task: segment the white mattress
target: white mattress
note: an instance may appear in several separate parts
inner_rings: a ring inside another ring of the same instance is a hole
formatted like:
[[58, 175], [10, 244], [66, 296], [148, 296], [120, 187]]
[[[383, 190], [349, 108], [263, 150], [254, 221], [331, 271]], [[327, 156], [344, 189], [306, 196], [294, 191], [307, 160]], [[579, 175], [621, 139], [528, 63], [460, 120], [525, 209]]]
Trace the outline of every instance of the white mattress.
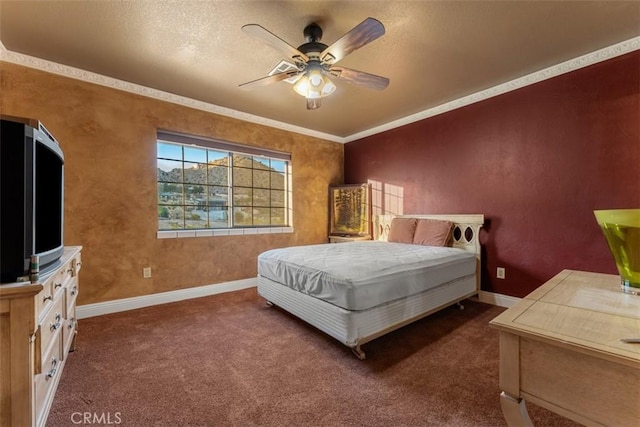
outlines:
[[377, 241], [363, 241], [338, 244], [310, 245], [269, 250], [258, 256], [258, 275], [297, 291], [349, 310], [365, 310], [395, 300], [416, 294], [453, 280], [474, 275], [476, 270], [476, 259], [474, 254], [457, 248], [415, 245]]

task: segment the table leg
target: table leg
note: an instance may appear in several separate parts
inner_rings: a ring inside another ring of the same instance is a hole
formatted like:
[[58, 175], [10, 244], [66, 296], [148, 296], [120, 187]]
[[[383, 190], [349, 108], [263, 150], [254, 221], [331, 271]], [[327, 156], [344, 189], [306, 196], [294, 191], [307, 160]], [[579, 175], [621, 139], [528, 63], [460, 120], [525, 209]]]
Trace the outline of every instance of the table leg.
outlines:
[[515, 398], [511, 396], [503, 391], [500, 395], [500, 402], [502, 411], [508, 426], [511, 427], [534, 427], [529, 416], [524, 399]]

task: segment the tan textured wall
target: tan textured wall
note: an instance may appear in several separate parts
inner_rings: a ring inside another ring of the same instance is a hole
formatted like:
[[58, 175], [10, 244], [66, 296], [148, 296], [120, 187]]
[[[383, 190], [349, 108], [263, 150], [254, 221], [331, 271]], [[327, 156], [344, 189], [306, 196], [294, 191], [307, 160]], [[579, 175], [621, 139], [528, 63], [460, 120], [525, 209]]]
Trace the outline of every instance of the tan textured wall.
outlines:
[[[326, 242], [328, 223], [328, 185], [343, 183], [343, 145], [200, 111], [0, 61], [0, 110], [2, 114], [39, 119], [59, 141], [65, 155], [65, 245], [83, 245], [80, 305], [253, 277], [256, 273], [256, 258], [259, 253], [270, 248]], [[292, 153], [293, 178], [294, 234], [286, 234], [164, 239], [157, 239], [156, 174], [156, 132], [158, 128], [215, 138]], [[142, 268], [152, 266], [152, 279], [142, 279]]]

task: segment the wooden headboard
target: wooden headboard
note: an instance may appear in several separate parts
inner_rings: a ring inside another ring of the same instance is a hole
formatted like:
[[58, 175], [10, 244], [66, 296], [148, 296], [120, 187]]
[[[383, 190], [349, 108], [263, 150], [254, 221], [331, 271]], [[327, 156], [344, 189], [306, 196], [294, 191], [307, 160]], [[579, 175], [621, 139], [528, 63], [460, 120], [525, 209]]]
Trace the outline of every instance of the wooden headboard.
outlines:
[[451, 221], [454, 225], [452, 247], [459, 248], [474, 253], [478, 262], [477, 265], [477, 271], [478, 291], [480, 287], [481, 246], [479, 238], [480, 230], [484, 223], [484, 214], [455, 214], [447, 215], [443, 214], [435, 215], [415, 215], [374, 215], [373, 222], [373, 239], [385, 241], [387, 240], [392, 220], [397, 217], [402, 218], [433, 219]]
[[374, 240], [381, 240], [386, 242], [393, 218], [408, 218], [427, 219], [444, 220], [454, 223], [452, 246], [460, 248], [480, 255], [480, 251], [479, 232], [484, 223], [484, 214], [454, 214], [448, 215], [444, 214], [434, 215], [414, 215], [374, 215], [373, 229]]

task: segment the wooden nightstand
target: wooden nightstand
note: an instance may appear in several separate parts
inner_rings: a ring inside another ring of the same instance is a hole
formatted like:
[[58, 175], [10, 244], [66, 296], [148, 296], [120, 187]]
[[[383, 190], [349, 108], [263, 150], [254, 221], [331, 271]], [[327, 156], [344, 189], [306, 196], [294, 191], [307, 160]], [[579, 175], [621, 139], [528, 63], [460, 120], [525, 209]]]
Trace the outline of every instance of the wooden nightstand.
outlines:
[[358, 241], [362, 241], [371, 240], [371, 236], [335, 236], [331, 235], [333, 236], [329, 236], [329, 242], [332, 243], [342, 243]]

